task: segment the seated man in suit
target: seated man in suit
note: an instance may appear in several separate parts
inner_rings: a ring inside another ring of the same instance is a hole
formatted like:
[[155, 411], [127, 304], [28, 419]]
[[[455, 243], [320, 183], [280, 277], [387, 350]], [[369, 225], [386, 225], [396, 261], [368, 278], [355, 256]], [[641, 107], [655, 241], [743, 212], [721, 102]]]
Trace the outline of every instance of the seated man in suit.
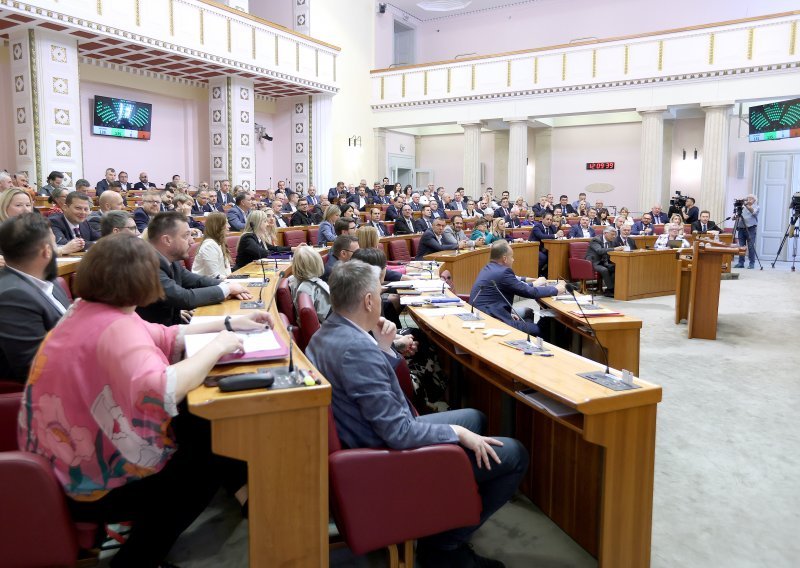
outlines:
[[412, 207], [408, 204], [404, 204], [401, 210], [402, 216], [395, 220], [394, 233], [396, 235], [415, 234], [417, 231], [413, 217]]
[[332, 409], [339, 438], [348, 448], [376, 448], [411, 449], [437, 444], [460, 444], [469, 457], [482, 500], [482, 511], [478, 525], [451, 530], [419, 540], [417, 551], [419, 563], [424, 567], [501, 567], [502, 563], [477, 556], [467, 543], [474, 532], [497, 510], [511, 498], [527, 468], [528, 453], [517, 440], [505, 438], [498, 439], [483, 437], [486, 418], [476, 410], [466, 409], [414, 416], [396, 378], [395, 369], [402, 359], [392, 347], [396, 334], [396, 326], [381, 316], [381, 296], [380, 269], [357, 260], [336, 266], [329, 281], [333, 312], [309, 343], [307, 354], [312, 363], [329, 379], [333, 388]]
[[540, 243], [539, 254], [539, 272], [542, 276], [547, 263], [547, 251], [541, 243], [544, 240], [561, 238], [564, 236], [563, 231], [558, 228], [553, 222], [553, 214], [548, 212], [543, 216], [541, 221], [534, 224], [528, 239], [530, 241]]
[[431, 210], [431, 218], [433, 219], [440, 218], [447, 219], [447, 216], [443, 208], [440, 208], [438, 202], [432, 198], [429, 203]]
[[704, 210], [700, 212], [698, 220], [692, 223], [691, 227], [692, 231], [701, 234], [718, 234], [723, 230], [712, 221], [710, 221], [710, 211]]
[[568, 217], [574, 217], [578, 214], [574, 207], [569, 203], [569, 199], [567, 195], [560, 195], [560, 205], [562, 212], [563, 216]]
[[381, 209], [377, 207], [370, 208], [370, 218], [366, 225], [375, 227], [378, 232], [378, 236], [381, 237], [388, 236], [389, 234], [386, 225], [380, 220], [381, 214]]
[[4, 251], [5, 268], [0, 269], [0, 377], [25, 383], [34, 356], [45, 335], [56, 325], [69, 306], [69, 301], [64, 291], [56, 282], [57, 272], [55, 241], [48, 220], [37, 213], [26, 213], [9, 219], [0, 226], [0, 250]]
[[624, 224], [620, 227], [618, 236], [613, 243], [615, 250], [636, 250], [637, 246], [635, 240], [630, 237], [632, 233], [632, 228], [629, 224]]
[[591, 238], [595, 237], [595, 231], [590, 225], [590, 220], [588, 216], [582, 216], [580, 219], [579, 224], [572, 226], [568, 234], [568, 238]]
[[319, 219], [314, 215], [309, 212], [309, 205], [306, 198], [300, 198], [297, 202], [297, 210], [292, 216], [289, 223], [290, 226], [305, 226], [317, 224], [319, 223]]
[[431, 214], [432, 213], [430, 205], [424, 205], [422, 208], [422, 214], [421, 218], [416, 220], [415, 224], [415, 232], [423, 233], [432, 227], [433, 221], [434, 220]]
[[654, 232], [653, 219], [651, 213], [644, 213], [640, 221], [635, 221], [632, 227], [631, 234], [636, 235], [652, 235]]
[[326, 261], [322, 279], [327, 282], [334, 267], [339, 263], [350, 261], [354, 252], [359, 250], [359, 246], [357, 237], [347, 234], [341, 234], [335, 239], [329, 255]]
[[114, 168], [107, 168], [105, 171], [105, 175], [104, 179], [99, 181], [96, 185], [96, 196], [100, 197], [104, 191], [108, 190], [111, 182], [115, 181], [116, 177], [116, 172]]
[[604, 295], [608, 297], [613, 297], [614, 293], [614, 286], [615, 266], [608, 256], [608, 251], [615, 249], [614, 242], [617, 236], [617, 229], [611, 226], [606, 226], [603, 231], [602, 235], [594, 238], [590, 241], [585, 258], [591, 262], [594, 270], [600, 275], [606, 288]]
[[404, 204], [404, 200], [403, 196], [396, 196], [392, 201], [392, 202], [387, 208], [385, 214], [385, 218], [387, 222], [393, 222], [397, 220], [397, 218], [402, 216], [402, 209]]
[[670, 220], [667, 214], [663, 212], [660, 204], [655, 204], [652, 208], [650, 213], [653, 223], [657, 225], [661, 225], [665, 224]]
[[157, 213], [148, 226], [148, 241], [159, 254], [159, 278], [164, 291], [164, 298], [148, 306], [140, 307], [135, 310], [144, 320], [168, 326], [186, 323], [190, 316], [188, 312], [198, 307], [218, 303], [229, 297], [245, 300], [252, 297], [243, 285], [198, 275], [186, 269], [182, 262], [187, 258], [190, 246], [194, 243], [186, 218], [178, 211]]
[[462, 247], [473, 249], [477, 242], [472, 240], [467, 236], [464, 230], [464, 222], [463, 217], [459, 214], [452, 217], [452, 223], [446, 226], [442, 235], [442, 243], [449, 245], [457, 246], [462, 242], [464, 243]]
[[[108, 211], [102, 218], [100, 225], [101, 231], [101, 236], [104, 237], [121, 232], [135, 236], [139, 236], [139, 233], [132, 216], [128, 211], [120, 210]], [[105, 195], [111, 192], [106, 192]]]
[[242, 231], [245, 225], [248, 214], [251, 208], [251, 199], [250, 194], [246, 192], [242, 192], [235, 196], [235, 205], [228, 210], [227, 213], [228, 223], [233, 231]]
[[67, 196], [63, 214], [50, 215], [49, 220], [58, 245], [65, 245], [74, 239], [82, 239], [86, 243], [92, 243], [100, 238], [100, 233], [92, 229], [87, 220], [91, 206], [91, 199], [86, 195], [71, 191]]
[[532, 209], [537, 217], [543, 217], [545, 213], [549, 212], [551, 213], [553, 212], [552, 205], [548, 201], [546, 196], [541, 196], [538, 203], [534, 205]]
[[555, 286], [546, 286], [544, 277], [533, 281], [528, 278], [516, 276], [512, 269], [514, 258], [513, 249], [505, 239], [499, 239], [491, 244], [490, 261], [479, 273], [470, 293], [470, 303], [475, 307], [513, 327], [527, 333], [538, 336], [540, 329], [531, 319], [520, 320], [518, 316], [512, 312], [508, 304], [513, 302], [515, 295], [527, 298], [536, 298], [552, 296], [565, 293], [565, 284], [560, 282]]
[[105, 191], [98, 200], [99, 211], [95, 211], [90, 214], [87, 220], [92, 229], [102, 234], [100, 225], [104, 215], [111, 211], [125, 210], [125, 204], [121, 195], [114, 191]]
[[446, 250], [454, 250], [464, 248], [466, 244], [465, 241], [460, 241], [455, 245], [445, 242], [442, 237], [446, 224], [444, 219], [439, 218], [434, 220], [430, 229], [427, 229], [422, 236], [419, 245], [416, 260], [422, 260], [425, 255]]
[[155, 184], [149, 181], [147, 172], [140, 172], [139, 177], [140, 181], [133, 185], [133, 189], [138, 190], [145, 190], [151, 188], [155, 188], [156, 186]]
[[209, 202], [209, 198], [208, 191], [204, 190], [198, 190], [196, 194], [196, 198], [191, 211], [193, 215], [203, 215], [206, 213], [210, 213], [216, 210]]
[[140, 207], [134, 210], [134, 219], [140, 233], [144, 231], [149, 224], [151, 219], [159, 212], [161, 204], [161, 192], [156, 189], [151, 189], [143, 192], [142, 197], [142, 203]]

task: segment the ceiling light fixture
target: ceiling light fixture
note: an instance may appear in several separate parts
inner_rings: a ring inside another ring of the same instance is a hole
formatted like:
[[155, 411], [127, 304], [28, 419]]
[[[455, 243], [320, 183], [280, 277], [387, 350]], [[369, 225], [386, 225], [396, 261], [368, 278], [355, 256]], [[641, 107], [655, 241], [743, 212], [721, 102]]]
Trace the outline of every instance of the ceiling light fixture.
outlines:
[[426, 0], [416, 3], [418, 7], [424, 10], [434, 12], [444, 12], [457, 10], [466, 8], [473, 2], [470, 0]]

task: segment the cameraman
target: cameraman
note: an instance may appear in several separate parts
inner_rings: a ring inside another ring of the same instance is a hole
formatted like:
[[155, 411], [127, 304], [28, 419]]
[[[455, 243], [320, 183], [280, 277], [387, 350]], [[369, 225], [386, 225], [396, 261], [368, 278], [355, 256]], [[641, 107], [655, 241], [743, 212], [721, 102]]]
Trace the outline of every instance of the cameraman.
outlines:
[[680, 212], [685, 224], [691, 224], [697, 221], [699, 217], [699, 208], [695, 204], [695, 199], [691, 197], [686, 197], [685, 204], [681, 212]]
[[[749, 194], [745, 199], [739, 215], [740, 219], [737, 223], [737, 230], [739, 245], [748, 247], [748, 269], [754, 269], [755, 259], [755, 239], [758, 219], [757, 216], [760, 208], [756, 205], [757, 199], [755, 195]], [[744, 256], [740, 254], [736, 268], [744, 268]]]

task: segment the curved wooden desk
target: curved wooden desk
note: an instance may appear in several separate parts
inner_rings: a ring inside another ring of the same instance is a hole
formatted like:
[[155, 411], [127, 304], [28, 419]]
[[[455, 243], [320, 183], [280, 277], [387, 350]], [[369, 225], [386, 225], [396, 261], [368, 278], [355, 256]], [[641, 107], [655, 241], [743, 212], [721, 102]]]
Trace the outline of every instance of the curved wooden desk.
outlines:
[[[248, 465], [249, 500], [249, 566], [328, 566], [328, 518], [327, 424], [331, 393], [330, 385], [317, 371], [316, 375], [323, 379], [320, 386], [273, 391], [244, 391], [237, 393], [222, 393], [216, 388], [199, 387], [187, 395], [190, 412], [210, 420], [212, 429], [212, 448], [215, 453], [246, 461]], [[220, 304], [198, 308], [195, 315], [231, 315], [249, 313], [239, 308], [240, 300], [229, 300]], [[286, 361], [217, 366], [210, 374], [229, 374], [254, 371], [258, 368], [286, 365]], [[267, 271], [270, 282], [262, 295], [267, 306], [277, 283], [277, 274]], [[314, 368], [295, 344], [293, 351], [295, 367]], [[236, 272], [261, 277], [261, 267], [252, 264]], [[280, 324], [276, 331], [288, 342], [288, 332]], [[277, 308], [273, 305], [271, 313], [279, 321]], [[258, 288], [250, 288], [251, 293], [258, 294]]]
[[[576, 373], [603, 369], [601, 365], [549, 344], [553, 357], [527, 356], [500, 343], [507, 339], [524, 339], [526, 335], [516, 330], [506, 337], [484, 339], [480, 330], [472, 332], [463, 328], [461, 320], [454, 316], [422, 316], [417, 308], [410, 308], [412, 317], [450, 361], [464, 369], [468, 392], [463, 403], [486, 412], [492, 433], [500, 431], [502, 424], [513, 424], [511, 433], [531, 450], [530, 468], [521, 489], [549, 517], [598, 560], [601, 567], [616, 568], [625, 567], [646, 568], [650, 561], [656, 418], [656, 407], [662, 396], [661, 387], [641, 380], [634, 380], [641, 388], [627, 391], [613, 391], [579, 377]], [[576, 410], [575, 414], [559, 417], [533, 405], [518, 392], [529, 387]], [[512, 410], [503, 409], [500, 392], [517, 400]], [[487, 328], [509, 328], [505, 324], [483, 314]]]

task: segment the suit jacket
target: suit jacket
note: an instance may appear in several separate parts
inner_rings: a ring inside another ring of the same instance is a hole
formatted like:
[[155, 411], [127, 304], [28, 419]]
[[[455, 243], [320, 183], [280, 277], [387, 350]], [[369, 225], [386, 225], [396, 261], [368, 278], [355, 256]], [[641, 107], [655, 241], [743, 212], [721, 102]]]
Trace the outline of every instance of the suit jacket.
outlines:
[[662, 211], [657, 215], [651, 211], [650, 213], [652, 217], [655, 224], [665, 224], [668, 222], [669, 218], [667, 214]]
[[145, 212], [143, 208], [140, 207], [135, 210], [133, 215], [136, 226], [140, 233], [146, 229], [149, 224], [150, 220], [150, 216]]
[[407, 218], [401, 216], [395, 220], [394, 229], [394, 234], [399, 235], [408, 234], [412, 234], [418, 231], [417, 230], [413, 218], [405, 219]]
[[389, 234], [386, 225], [382, 222], [375, 223], [370, 221], [366, 224], [369, 226], [374, 226], [378, 231], [380, 237], [389, 236]]
[[567, 216], [569, 214], [577, 214], [577, 210], [570, 204], [566, 204], [568, 205], [559, 205], [562, 209], [562, 214], [563, 216]]
[[592, 239], [589, 243], [585, 258], [594, 264], [605, 265], [612, 264], [608, 256], [608, 251], [613, 250], [614, 244], [610, 243], [604, 244], [602, 235]]
[[309, 343], [306, 354], [312, 363], [332, 383], [332, 410], [338, 434], [343, 444], [348, 448], [387, 447], [394, 449], [407, 449], [442, 443], [457, 443], [457, 437], [449, 425], [419, 421], [413, 414], [397, 380], [394, 370], [400, 360], [398, 355], [383, 352], [363, 330], [334, 312], [325, 322]]
[[289, 224], [291, 226], [304, 226], [317, 224], [318, 220], [317, 220], [316, 216], [309, 213], [305, 213], [299, 210], [292, 215]]
[[510, 208], [503, 207], [501, 206], [494, 210], [493, 216], [496, 218], [500, 217], [507, 218], [510, 216]]
[[227, 212], [227, 218], [229, 223], [231, 227], [234, 231], [242, 231], [245, 225], [246, 221], [246, 217], [245, 213], [242, 209], [237, 206], [232, 206]]
[[[62, 315], [42, 291], [20, 274], [9, 268], [2, 268], [0, 272], [0, 377], [25, 382], [32, 361], [40, 344], [49, 330], [53, 328], [60, 319]], [[53, 295], [65, 308], [69, 307], [69, 301], [64, 291], [58, 284], [54, 282]]]
[[217, 203], [218, 207], [223, 207], [228, 204], [234, 204], [234, 196], [230, 192], [226, 193], [222, 193], [219, 189], [216, 193], [217, 193]]
[[153, 183], [149, 181], [145, 187], [145, 184], [140, 181], [134, 184], [133, 187], [134, 190], [145, 190], [150, 188], [154, 188], [157, 186]]
[[245, 233], [240, 237], [237, 249], [237, 255], [236, 264], [233, 270], [237, 270], [258, 259], [266, 258], [272, 254], [291, 252], [291, 247], [274, 245], [260, 241], [254, 233]]
[[306, 195], [306, 200], [310, 207], [314, 207], [320, 204], [320, 198], [316, 196], [317, 195], [313, 196], [308, 195], [307, 197]]
[[[63, 214], [58, 214], [49, 216], [49, 220], [58, 245], [65, 245], [75, 237], [72, 227], [65, 218]], [[99, 231], [94, 230], [86, 220], [78, 225], [82, 237], [85, 241], [90, 242], [97, 241], [100, 237]]]
[[545, 227], [541, 222], [535, 222], [528, 239], [529, 241], [540, 242], [547, 239], [556, 239], [555, 235], [559, 228], [551, 224], [549, 227]]
[[[546, 286], [536, 287], [519, 280], [511, 268], [502, 265], [495, 262], [489, 262], [479, 273], [470, 293], [470, 303], [476, 308], [514, 327], [518, 327], [517, 321], [513, 320], [511, 310], [505, 300], [512, 304], [515, 295], [527, 298], [537, 298], [557, 295], [558, 291], [554, 286]], [[497, 288], [492, 284], [493, 280], [497, 284]]]
[[451, 210], [455, 210], [462, 211], [466, 210], [466, 204], [463, 200], [459, 202], [458, 202], [454, 200], [447, 205], [447, 209]]
[[385, 219], [388, 221], [394, 221], [398, 218], [402, 216], [400, 211], [398, 211], [395, 205], [391, 203], [387, 208], [385, 212]]
[[340, 260], [331, 252], [326, 260], [324, 267], [324, 271], [322, 277], [323, 281], [327, 282], [334, 267]]
[[159, 254], [159, 278], [165, 294], [165, 298], [147, 306], [135, 309], [141, 318], [147, 321], [168, 326], [181, 324], [180, 310], [192, 310], [198, 307], [222, 302], [225, 298], [223, 290], [218, 286], [221, 280], [195, 274], [185, 268], [180, 261], [170, 263], [163, 255]]
[[537, 217], [542, 217], [546, 212], [552, 213], [553, 209], [548, 203], [547, 207], [537, 203], [532, 208], [534, 212]]
[[423, 234], [420, 241], [416, 258], [416, 260], [422, 260], [425, 255], [446, 250], [457, 250], [458, 245], [449, 244], [444, 241], [444, 238], [440, 243], [432, 229], [428, 229]]
[[509, 216], [505, 219], [506, 223], [506, 227], [509, 228], [519, 228], [522, 226], [522, 222], [520, 218], [519, 217], [513, 218]]
[[349, 203], [353, 203], [356, 208], [360, 211], [363, 211], [365, 207], [372, 203], [371, 199], [367, 196], [361, 197], [357, 194], [356, 194], [349, 197], [347, 201]]
[[[414, 224], [416, 232], [421, 232], [423, 233], [429, 229], [430, 227], [428, 223], [424, 217], [420, 217], [422, 218], [417, 219]], [[431, 216], [430, 221], [431, 226], [434, 220]]]
[[704, 232], [702, 229], [702, 224], [699, 219], [691, 224], [691, 228], [692, 232], [696, 231], [700, 234], [704, 234], [708, 231], [718, 231], [722, 232], [722, 229], [716, 225], [713, 221], [709, 221], [706, 225], [706, 229]]
[[[654, 230], [654, 227], [652, 223], [646, 228], [641, 220], [634, 222], [631, 230], [631, 234], [635, 235], [646, 234], [653, 234]], [[645, 233], [646, 229], [648, 229], [651, 231], [649, 233]]]
[[[582, 238], [584, 237], [583, 233], [582, 228], [579, 224], [575, 224], [577, 225], [572, 226], [568, 234], [568, 238]], [[592, 226], [588, 227], [589, 237], [595, 237], [595, 232]]]
[[109, 188], [109, 183], [105, 178], [101, 180], [96, 184], [96, 196], [99, 197], [103, 192]]
[[627, 238], [627, 243], [624, 241], [620, 235], [618, 235], [613, 242], [613, 247], [621, 246], [625, 246], [627, 244], [631, 251], [632, 250], [636, 250], [637, 248], [635, 240], [630, 237]]

